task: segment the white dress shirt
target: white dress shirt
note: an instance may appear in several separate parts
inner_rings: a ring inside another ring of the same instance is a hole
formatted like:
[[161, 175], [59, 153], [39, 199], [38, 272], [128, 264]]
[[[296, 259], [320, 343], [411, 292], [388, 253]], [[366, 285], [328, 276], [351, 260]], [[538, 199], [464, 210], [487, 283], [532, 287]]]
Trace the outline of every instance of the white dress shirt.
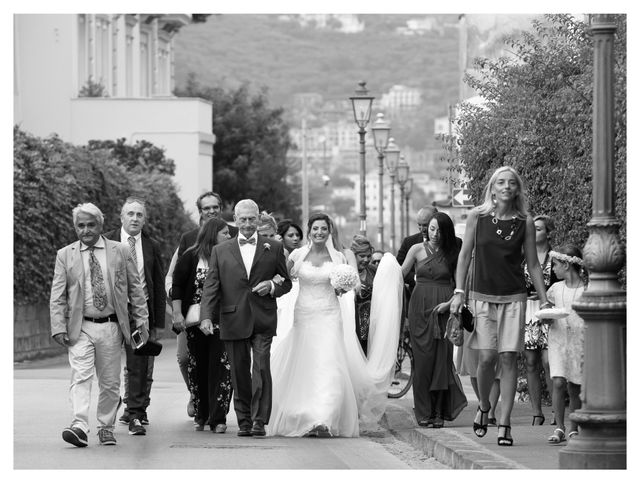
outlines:
[[[250, 238], [255, 238], [255, 244], [249, 244], [249, 243], [239, 246], [245, 268], [247, 275], [248, 279], [250, 275], [251, 268], [255, 254], [257, 245], [257, 240], [258, 236], [256, 231]], [[240, 238], [244, 239], [249, 240], [249, 238], [243, 237], [245, 236], [238, 232], [238, 243]]]
[[136, 241], [135, 246], [137, 265], [139, 276], [143, 289], [145, 295], [145, 299], [148, 300], [148, 293], [144, 269], [144, 261], [142, 245], [142, 241], [141, 232], [134, 236], [130, 235], [121, 227], [121, 243], [125, 245], [130, 248], [129, 237], [133, 237]]

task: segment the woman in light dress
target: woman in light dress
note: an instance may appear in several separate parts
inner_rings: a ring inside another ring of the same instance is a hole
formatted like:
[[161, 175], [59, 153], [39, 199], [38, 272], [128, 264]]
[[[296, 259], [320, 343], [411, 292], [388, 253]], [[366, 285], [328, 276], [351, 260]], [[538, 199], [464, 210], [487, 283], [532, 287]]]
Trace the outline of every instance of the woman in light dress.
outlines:
[[357, 437], [362, 429], [375, 429], [386, 405], [386, 394], [394, 364], [398, 340], [402, 286], [401, 269], [393, 257], [383, 258], [379, 268], [384, 277], [384, 285], [377, 284], [385, 292], [372, 300], [372, 322], [369, 341], [370, 357], [366, 359], [355, 334], [353, 291], [345, 293], [336, 291], [329, 280], [333, 266], [347, 263], [345, 256], [334, 248], [331, 238], [331, 220], [325, 213], [312, 214], [308, 223], [308, 244], [291, 252], [288, 261], [291, 276], [299, 280], [299, 293], [295, 304], [292, 327], [272, 350], [271, 365], [273, 384], [273, 407], [267, 430], [267, 435], [296, 436], [330, 436]]

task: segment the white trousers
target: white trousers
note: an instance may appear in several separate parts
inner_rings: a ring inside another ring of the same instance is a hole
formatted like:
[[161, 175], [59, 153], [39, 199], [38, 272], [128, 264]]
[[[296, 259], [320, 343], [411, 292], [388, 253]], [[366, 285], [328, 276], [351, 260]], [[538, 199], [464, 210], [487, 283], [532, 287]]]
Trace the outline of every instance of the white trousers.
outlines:
[[69, 397], [73, 413], [73, 419], [71, 426], [78, 427], [88, 434], [89, 430], [88, 420], [94, 371], [97, 376], [99, 391], [97, 410], [98, 429], [105, 428], [113, 431], [120, 395], [120, 384], [121, 350], [123, 338], [120, 326], [117, 322], [108, 322], [100, 324], [83, 320], [80, 336], [77, 342], [68, 348], [69, 360], [71, 368], [71, 381]]

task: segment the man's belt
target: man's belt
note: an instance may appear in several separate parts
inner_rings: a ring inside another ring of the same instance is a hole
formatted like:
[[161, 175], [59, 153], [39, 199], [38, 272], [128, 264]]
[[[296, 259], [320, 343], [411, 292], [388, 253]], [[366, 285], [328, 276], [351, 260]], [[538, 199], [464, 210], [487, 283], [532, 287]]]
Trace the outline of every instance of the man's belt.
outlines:
[[90, 321], [96, 323], [118, 322], [118, 320], [116, 314], [111, 314], [110, 316], [98, 318], [84, 316], [84, 320]]

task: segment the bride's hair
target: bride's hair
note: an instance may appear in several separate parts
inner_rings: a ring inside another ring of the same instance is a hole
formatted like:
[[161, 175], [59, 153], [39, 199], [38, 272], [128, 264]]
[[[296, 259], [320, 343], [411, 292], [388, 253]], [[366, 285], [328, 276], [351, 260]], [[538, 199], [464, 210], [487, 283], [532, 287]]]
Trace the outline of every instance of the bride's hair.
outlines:
[[311, 232], [311, 228], [314, 222], [319, 221], [326, 221], [327, 225], [331, 234], [333, 230], [333, 224], [330, 217], [326, 214], [321, 212], [317, 212], [310, 215], [307, 225], [307, 236]]

